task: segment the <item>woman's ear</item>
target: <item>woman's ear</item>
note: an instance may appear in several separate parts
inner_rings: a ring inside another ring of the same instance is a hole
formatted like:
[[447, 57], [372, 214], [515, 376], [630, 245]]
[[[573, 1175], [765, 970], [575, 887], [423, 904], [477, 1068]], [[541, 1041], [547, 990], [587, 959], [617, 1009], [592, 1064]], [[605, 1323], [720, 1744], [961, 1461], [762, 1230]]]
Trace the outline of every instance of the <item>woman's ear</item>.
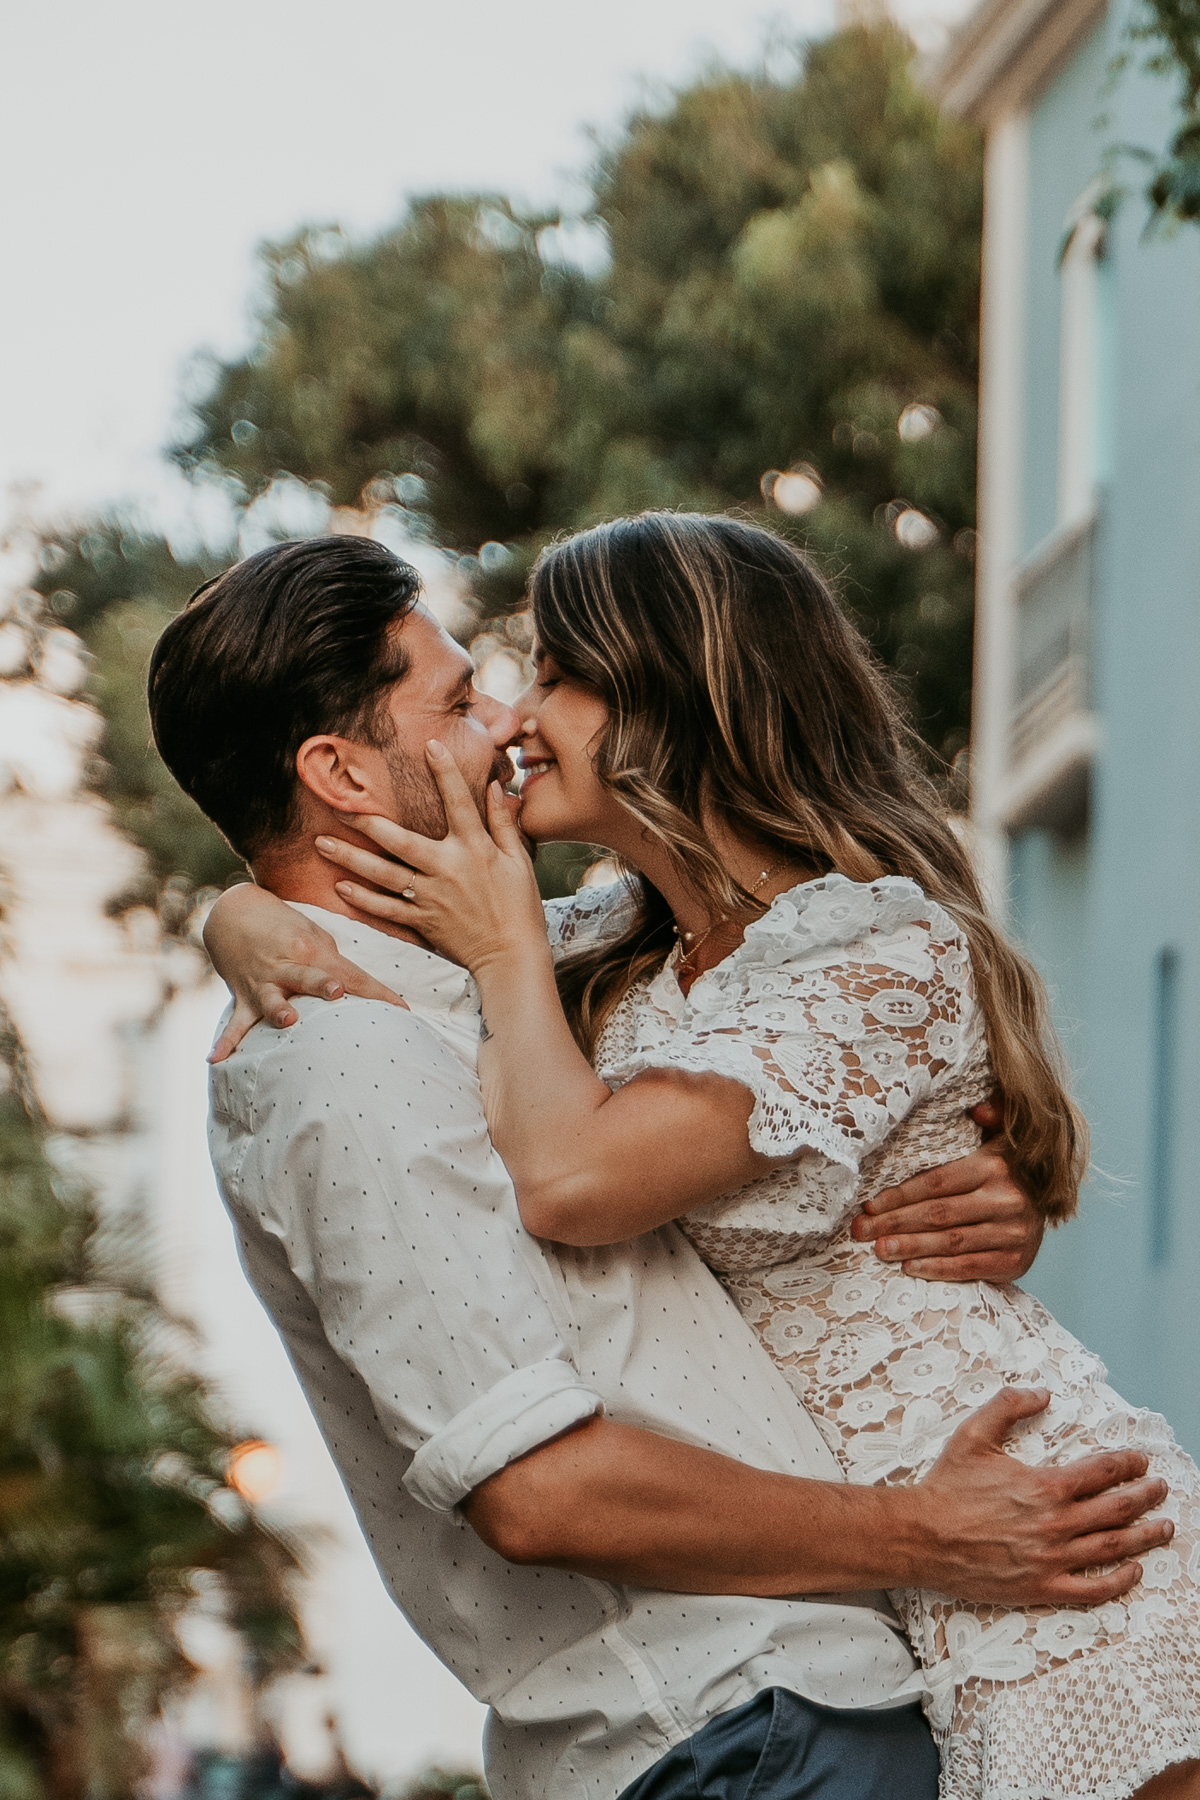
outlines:
[[302, 785], [329, 809], [346, 813], [360, 813], [374, 809], [376, 791], [367, 762], [370, 752], [349, 740], [330, 735], [308, 738], [300, 747], [296, 756], [296, 773]]

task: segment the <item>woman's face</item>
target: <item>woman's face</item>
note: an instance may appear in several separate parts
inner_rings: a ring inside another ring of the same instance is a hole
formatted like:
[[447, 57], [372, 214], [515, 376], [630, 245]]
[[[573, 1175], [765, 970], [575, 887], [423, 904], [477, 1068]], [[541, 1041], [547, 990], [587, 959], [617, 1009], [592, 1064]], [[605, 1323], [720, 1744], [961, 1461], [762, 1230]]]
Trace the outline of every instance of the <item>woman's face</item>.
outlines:
[[537, 672], [533, 684], [514, 704], [525, 729], [518, 758], [526, 774], [521, 790], [520, 828], [535, 842], [582, 841], [620, 850], [634, 822], [595, 775], [594, 759], [599, 737], [610, 715], [606, 701], [589, 685], [564, 675], [552, 658], [540, 650], [535, 653]]

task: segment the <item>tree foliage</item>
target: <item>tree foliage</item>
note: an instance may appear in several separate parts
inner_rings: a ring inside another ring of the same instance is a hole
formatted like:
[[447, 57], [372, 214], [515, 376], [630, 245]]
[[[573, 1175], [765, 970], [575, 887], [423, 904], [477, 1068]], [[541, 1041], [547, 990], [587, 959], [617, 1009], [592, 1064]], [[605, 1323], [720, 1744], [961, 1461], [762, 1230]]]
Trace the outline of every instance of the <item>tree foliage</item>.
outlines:
[[0, 1099], [0, 1790], [7, 1800], [128, 1800], [143, 1767], [144, 1734], [165, 1695], [189, 1676], [172, 1623], [196, 1597], [198, 1580], [218, 1584], [226, 1614], [264, 1676], [296, 1663], [301, 1646], [288, 1591], [295, 1553], [252, 1514], [223, 1479], [231, 1439], [209, 1416], [201, 1386], [171, 1355], [168, 1321], [130, 1278], [127, 1254], [104, 1255], [88, 1195], [59, 1176], [48, 1153], [45, 1127], [23, 1091], [18, 1058], [9, 1039], [1, 1066], [12, 1078]]
[[1141, 150], [1136, 154], [1154, 164], [1146, 191], [1153, 221], [1200, 221], [1200, 0], [1143, 0], [1129, 27], [1132, 40], [1152, 46], [1146, 64], [1149, 72], [1176, 77], [1178, 86], [1177, 124], [1164, 153], [1156, 158]]
[[154, 641], [198, 585], [226, 565], [233, 556], [177, 557], [165, 540], [137, 530], [117, 519], [101, 519], [46, 540], [42, 547], [42, 567], [36, 582], [56, 619], [78, 632], [95, 659], [90, 693], [105, 717], [104, 755], [94, 783], [111, 803], [119, 822], [147, 852], [155, 884], [170, 904], [172, 880], [187, 888], [219, 886], [243, 866], [215, 828], [174, 782], [152, 746], [146, 697], [146, 676]]
[[[914, 79], [911, 43], [887, 26], [849, 29], [799, 52], [787, 76], [716, 69], [660, 107], [637, 112], [598, 156], [583, 224], [522, 212], [501, 195], [426, 196], [379, 238], [357, 243], [333, 229], [308, 230], [264, 252], [265, 294], [251, 348], [239, 361], [213, 362], [177, 460], [200, 482], [220, 482], [245, 508], [288, 474], [337, 505], [401, 508], [409, 527], [459, 555], [483, 620], [517, 607], [531, 560], [553, 535], [619, 513], [660, 506], [742, 511], [811, 546], [903, 684], [934, 756], [949, 762], [965, 744], [969, 714], [980, 190], [979, 144], [968, 126], [942, 115]], [[105, 528], [62, 546], [66, 561], [43, 577], [99, 654], [99, 698], [110, 718], [111, 788], [159, 866], [214, 880], [221, 860], [146, 759], [130, 688], [144, 654], [136, 639], [175, 606], [192, 577], [161, 566], [160, 548]], [[580, 230], [592, 248], [589, 260], [572, 252]]]
[[[913, 79], [911, 45], [895, 28], [851, 29], [809, 49], [792, 81], [721, 71], [676, 96], [666, 111], [638, 113], [597, 163], [590, 220], [609, 246], [609, 266], [594, 276], [557, 264], [554, 228], [493, 196], [418, 201], [395, 230], [365, 245], [311, 231], [268, 253], [268, 290], [255, 343], [244, 360], [217, 366], [179, 459], [190, 469], [261, 493], [281, 468], [326, 487], [337, 504], [404, 497], [441, 542], [473, 556], [485, 545], [512, 546], [511, 559], [485, 557], [475, 581], [483, 605], [516, 600], [531, 555], [559, 530], [652, 505], [748, 509], [799, 535], [847, 576], [847, 594], [885, 656], [909, 678], [916, 714], [936, 749], [958, 748], [967, 721], [971, 598], [968, 531], [973, 521], [980, 175], [975, 134], [939, 112]], [[799, 525], [763, 500], [762, 476], [801, 463], [817, 472], [823, 497]], [[941, 528], [907, 548], [893, 528], [906, 502]], [[915, 402], [935, 429], [902, 437], [898, 421]]]
[[396, 1800], [488, 1800], [488, 1792], [481, 1776], [433, 1768], [420, 1774], [396, 1796]]

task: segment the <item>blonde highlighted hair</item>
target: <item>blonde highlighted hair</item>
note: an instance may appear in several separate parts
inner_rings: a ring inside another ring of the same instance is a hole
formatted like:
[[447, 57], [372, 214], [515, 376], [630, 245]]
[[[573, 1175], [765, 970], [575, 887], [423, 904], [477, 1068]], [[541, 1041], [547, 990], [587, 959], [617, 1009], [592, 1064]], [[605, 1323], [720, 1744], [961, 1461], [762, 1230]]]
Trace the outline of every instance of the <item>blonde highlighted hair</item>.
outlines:
[[[597, 776], [669, 854], [680, 872], [707, 901], [713, 917], [752, 912], [760, 904], [731, 877], [707, 835], [709, 821], [763, 848], [763, 855], [866, 882], [888, 874], [909, 877], [953, 916], [967, 938], [996, 1081], [1003, 1095], [1004, 1135], [1020, 1179], [1048, 1219], [1071, 1215], [1087, 1160], [1087, 1128], [1065, 1089], [1062, 1061], [1040, 977], [989, 918], [969, 857], [921, 767], [919, 753], [882, 670], [809, 559], [792, 544], [744, 521], [678, 513], [649, 513], [595, 527], [547, 549], [532, 573], [531, 600], [538, 641], [566, 674], [594, 686], [610, 709], [595, 755]], [[618, 940], [567, 959], [560, 969], [560, 991], [576, 1037], [590, 1056], [608, 1016], [635, 980], [661, 963], [674, 941], [671, 911], [651, 884], [638, 875], [636, 917]]]

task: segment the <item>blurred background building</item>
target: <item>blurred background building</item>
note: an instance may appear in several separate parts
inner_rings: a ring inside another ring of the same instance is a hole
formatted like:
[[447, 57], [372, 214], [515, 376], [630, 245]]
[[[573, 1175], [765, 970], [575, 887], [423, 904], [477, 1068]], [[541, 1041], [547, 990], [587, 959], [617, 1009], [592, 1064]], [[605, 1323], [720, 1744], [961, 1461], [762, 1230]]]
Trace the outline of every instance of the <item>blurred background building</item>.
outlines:
[[1194, 884], [1200, 874], [1200, 508], [1200, 239], [1193, 228], [1154, 226], [1129, 191], [1131, 164], [1118, 147], [1158, 145], [1170, 137], [1176, 96], [1170, 83], [1138, 66], [1126, 8], [1081, 0], [989, 0], [960, 31], [938, 75], [944, 101], [986, 133], [977, 624], [971, 775], [973, 813], [994, 891], [1046, 975], [1094, 1139], [1095, 1170], [1077, 1222], [1051, 1235], [1030, 1282], [1055, 1313], [1108, 1361], [1115, 1386], [1135, 1401], [1164, 1411], [1193, 1453], [1200, 1453], [1200, 1242], [1189, 1118], [1200, 1071], [1200, 921]]

